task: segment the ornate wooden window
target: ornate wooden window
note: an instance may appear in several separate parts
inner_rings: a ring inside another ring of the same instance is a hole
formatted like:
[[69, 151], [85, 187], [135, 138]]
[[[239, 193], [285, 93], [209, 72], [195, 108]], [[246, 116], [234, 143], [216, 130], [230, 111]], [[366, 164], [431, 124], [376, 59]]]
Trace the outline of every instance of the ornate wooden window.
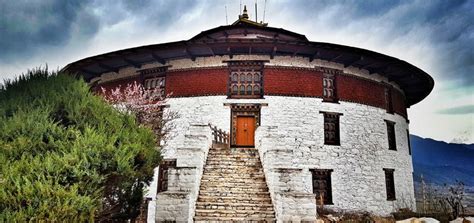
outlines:
[[394, 113], [392, 99], [392, 88], [391, 86], [387, 86], [384, 88], [385, 96], [385, 101], [387, 113], [393, 114]]
[[313, 192], [316, 196], [316, 200], [318, 204], [333, 204], [332, 197], [331, 175], [332, 169], [312, 169], [311, 172], [312, 172], [312, 176]]
[[333, 69], [329, 68], [321, 67], [315, 67], [318, 71], [322, 72], [323, 76], [322, 75], [323, 93], [323, 102], [338, 102], [337, 92], [336, 81], [336, 75], [341, 74], [342, 70]]
[[396, 145], [395, 127], [395, 123], [391, 121], [385, 120], [387, 128], [387, 134], [389, 150], [397, 150]]
[[333, 75], [324, 74], [323, 79], [323, 101], [332, 102], [336, 102], [337, 100], [336, 93], [335, 80], [335, 76]]
[[386, 192], [387, 196], [387, 200], [392, 201], [392, 200], [396, 200], [395, 190], [394, 175], [394, 169], [388, 169], [384, 168], [385, 176]]
[[407, 134], [407, 139], [408, 149], [409, 155], [412, 155], [411, 145], [410, 138], [409, 130], [408, 129], [406, 130]]
[[339, 119], [340, 113], [325, 112], [321, 112], [324, 116], [324, 144], [329, 145], [340, 145], [340, 136]]
[[165, 160], [159, 165], [158, 182], [157, 189], [157, 193], [163, 192], [168, 190], [168, 184], [169, 168], [172, 167], [176, 167], [176, 160]]
[[264, 61], [227, 61], [229, 68], [229, 75], [228, 94], [229, 98], [263, 98], [263, 73]]
[[140, 75], [140, 79], [142, 80], [143, 87], [148, 90], [153, 90], [153, 92], [159, 96], [164, 97], [165, 95], [166, 79], [166, 74], [168, 66], [163, 66], [165, 67], [159, 67], [147, 69], [139, 70]]

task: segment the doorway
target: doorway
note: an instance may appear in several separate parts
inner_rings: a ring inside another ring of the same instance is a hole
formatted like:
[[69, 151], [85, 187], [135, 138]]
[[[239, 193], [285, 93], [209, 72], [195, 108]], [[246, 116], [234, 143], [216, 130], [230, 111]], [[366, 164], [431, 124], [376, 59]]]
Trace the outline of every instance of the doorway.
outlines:
[[253, 116], [237, 116], [237, 121], [236, 142], [236, 146], [240, 146], [247, 147], [254, 146], [255, 122], [255, 117]]

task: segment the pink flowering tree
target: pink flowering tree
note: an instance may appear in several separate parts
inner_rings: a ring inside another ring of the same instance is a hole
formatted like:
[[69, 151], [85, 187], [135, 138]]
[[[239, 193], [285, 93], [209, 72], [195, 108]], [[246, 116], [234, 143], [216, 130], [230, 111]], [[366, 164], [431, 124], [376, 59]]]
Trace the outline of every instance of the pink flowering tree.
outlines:
[[161, 145], [165, 143], [167, 138], [170, 136], [170, 131], [174, 126], [171, 121], [178, 117], [177, 113], [169, 111], [164, 112], [164, 108], [167, 98], [172, 94], [164, 95], [159, 88], [146, 89], [143, 85], [135, 82], [126, 85], [125, 87], [119, 86], [113, 89], [108, 90], [102, 87], [101, 92], [104, 99], [120, 110], [125, 112], [129, 112], [135, 115], [137, 120], [139, 123], [151, 128], [157, 137], [157, 145]]

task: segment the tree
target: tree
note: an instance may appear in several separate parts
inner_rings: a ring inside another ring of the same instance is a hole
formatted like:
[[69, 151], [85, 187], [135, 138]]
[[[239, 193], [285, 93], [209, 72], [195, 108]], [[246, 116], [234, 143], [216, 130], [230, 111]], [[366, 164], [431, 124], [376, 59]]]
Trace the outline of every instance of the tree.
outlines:
[[29, 72], [13, 81], [7, 81], [0, 91], [0, 222], [50, 221], [55, 222], [125, 221], [138, 215], [138, 209], [143, 198], [143, 189], [152, 180], [153, 168], [158, 165], [160, 157], [153, 132], [148, 128], [141, 126], [132, 115], [118, 111], [91, 92], [88, 85], [83, 81], [62, 73], [50, 73], [45, 69], [38, 69]]
[[108, 90], [102, 87], [101, 90], [101, 96], [107, 101], [112, 104], [121, 111], [132, 113], [136, 118], [138, 122], [152, 129], [157, 139], [158, 146], [160, 146], [161, 142], [165, 142], [167, 137], [169, 137], [170, 131], [174, 126], [171, 121], [177, 118], [178, 114], [172, 111], [164, 111], [164, 107], [166, 100], [170, 95], [165, 95], [157, 88], [147, 89], [143, 87], [143, 85], [134, 82], [128, 84], [124, 87], [120, 86]]

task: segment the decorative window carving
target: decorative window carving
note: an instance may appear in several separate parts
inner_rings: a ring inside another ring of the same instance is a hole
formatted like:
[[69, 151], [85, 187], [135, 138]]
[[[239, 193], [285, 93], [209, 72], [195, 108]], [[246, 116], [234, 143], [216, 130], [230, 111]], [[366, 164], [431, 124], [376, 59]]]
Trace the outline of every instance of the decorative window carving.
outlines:
[[259, 98], [263, 97], [263, 73], [264, 61], [227, 61], [229, 68], [229, 85], [228, 96], [231, 98]]
[[338, 101], [337, 100], [336, 95], [335, 78], [334, 75], [329, 75], [325, 74], [323, 77], [323, 101], [334, 102]]
[[324, 144], [329, 145], [340, 145], [340, 136], [339, 119], [340, 113], [325, 112], [321, 112], [324, 116]]
[[140, 70], [139, 71], [143, 86], [146, 90], [152, 90], [154, 94], [159, 94], [153, 96], [163, 97], [165, 96], [166, 76], [166, 74], [168, 66], [163, 66], [165, 67], [158, 67]]
[[396, 200], [395, 190], [394, 173], [394, 169], [388, 169], [384, 168], [385, 176], [386, 192], [387, 196], [387, 200], [391, 201]]
[[392, 99], [392, 87], [390, 86], [386, 86], [384, 90], [385, 92], [385, 101], [387, 113], [393, 114], [394, 113]]
[[315, 67], [318, 71], [322, 72], [323, 76], [322, 78], [323, 88], [323, 102], [338, 102], [337, 92], [336, 81], [336, 76], [343, 73], [343, 72], [344, 71], [335, 69], [322, 67]]
[[395, 127], [395, 123], [391, 121], [385, 120], [387, 128], [387, 134], [389, 150], [397, 150], [396, 145]]
[[409, 130], [408, 129], [406, 130], [407, 134], [407, 139], [408, 149], [409, 155], [412, 155], [411, 145], [410, 138]]
[[159, 165], [158, 182], [157, 189], [157, 193], [163, 192], [168, 190], [168, 184], [169, 168], [172, 167], [176, 167], [176, 160], [165, 160]]
[[313, 192], [316, 196], [317, 203], [320, 204], [333, 204], [332, 197], [331, 175], [332, 169], [313, 169], [311, 170], [312, 174]]

